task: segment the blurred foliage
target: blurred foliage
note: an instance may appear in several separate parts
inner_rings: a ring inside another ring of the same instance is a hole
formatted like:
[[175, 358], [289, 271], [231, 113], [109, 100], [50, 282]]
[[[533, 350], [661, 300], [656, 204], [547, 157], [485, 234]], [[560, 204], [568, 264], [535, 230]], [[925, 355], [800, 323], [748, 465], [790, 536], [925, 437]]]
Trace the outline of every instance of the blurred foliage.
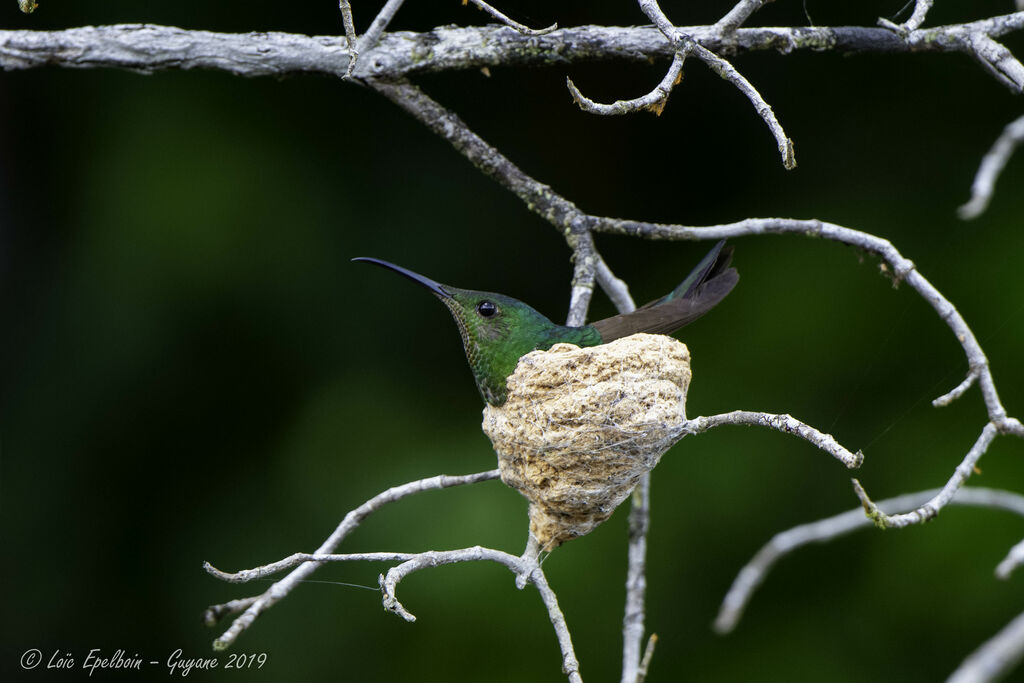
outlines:
[[[93, 647], [163, 660], [175, 649], [202, 658], [216, 634], [199, 623], [204, 607], [266, 587], [222, 585], [201, 572], [203, 559], [231, 571], [316, 547], [347, 510], [389, 486], [430, 475], [489, 470], [495, 458], [478, 425], [481, 406], [447, 312], [408, 282], [348, 261], [359, 254], [386, 258], [452, 284], [509, 293], [560, 319], [566, 310], [572, 265], [557, 233], [395, 107], [361, 88], [315, 77], [244, 80], [213, 72], [136, 74], [103, 70], [39, 69], [0, 76], [0, 512], [5, 583], [0, 670], [4, 680], [42, 680], [19, 671], [16, 659], [29, 647], [83, 656]], [[1008, 411], [1024, 414], [1024, 229], [1024, 158], [1010, 161], [989, 212], [968, 225], [955, 218], [983, 153], [1022, 104], [965, 57], [953, 55], [852, 56], [744, 54], [734, 61], [771, 104], [796, 144], [799, 169], [784, 172], [767, 129], [740, 94], [694, 61], [663, 115], [602, 119], [578, 112], [564, 90], [566, 74], [595, 99], [636, 96], [658, 82], [664, 66], [609, 65], [446, 74], [421, 79], [422, 86], [533, 175], [593, 213], [696, 224], [772, 215], [820, 218], [887, 237], [959, 307], [985, 347]], [[786, 558], [759, 592], [735, 635], [717, 638], [708, 627], [735, 572], [774, 532], [855, 506], [846, 470], [808, 445], [764, 430], [725, 429], [682, 441], [654, 473], [647, 628], [660, 636], [650, 681], [933, 681], [945, 677], [963, 657], [1024, 608], [1023, 578], [998, 583], [991, 569], [1024, 531], [1024, 521], [1003, 513], [951, 508], [928, 527], [857, 535]], [[877, 275], [877, 261], [842, 246], [793, 236], [735, 240], [741, 284], [720, 308], [681, 335], [694, 356], [693, 415], [741, 408], [793, 413], [867, 454], [860, 478], [876, 498], [942, 484], [986, 420], [977, 389], [942, 411], [928, 402], [961, 381], [966, 361], [948, 330], [916, 294]], [[238, 680], [561, 680], [557, 646], [539, 599], [496, 565], [456, 566], [414, 575], [402, 585], [402, 600], [420, 619], [412, 626], [381, 610], [378, 593], [331, 582], [375, 586], [380, 566], [327, 567], [243, 635], [234, 651], [270, 653], [264, 670]], [[443, 549], [481, 543], [518, 553], [525, 539], [525, 504], [516, 493], [495, 482], [406, 500], [372, 517], [342, 548], [351, 551]], [[625, 509], [594, 533], [558, 549], [544, 564], [570, 623], [586, 681], [618, 680], [625, 559]], [[10, 1], [0, 11], [4, 28], [42, 28], [138, 21], [224, 31], [341, 32], [336, 4], [132, 2], [45, 3], [29, 17]], [[598, 238], [605, 257], [641, 302], [670, 290], [708, 246]], [[816, 24], [865, 23], [896, 13], [905, 2], [831, 3], [774, 2], [755, 18], [764, 25]], [[521, 1], [501, 7], [529, 25], [644, 22], [634, 3]], [[1024, 443], [999, 439], [971, 483], [1024, 491]], [[486, 22], [486, 16], [460, 3], [407, 3], [395, 28]], [[959, 21], [1012, 11], [1008, 2], [938, 2], [928, 23]], [[679, 23], [714, 22], [732, 2], [662, 3]], [[355, 3], [357, 24], [364, 28], [378, 3]], [[593, 315], [610, 314], [611, 306], [597, 295]]]

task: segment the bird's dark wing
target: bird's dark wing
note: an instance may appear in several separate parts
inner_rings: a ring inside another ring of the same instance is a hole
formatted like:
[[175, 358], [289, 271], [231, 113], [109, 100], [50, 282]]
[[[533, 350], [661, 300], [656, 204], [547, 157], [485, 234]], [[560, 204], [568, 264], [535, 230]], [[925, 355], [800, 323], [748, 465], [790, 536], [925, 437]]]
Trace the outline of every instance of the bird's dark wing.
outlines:
[[739, 276], [735, 268], [728, 267], [732, 257], [732, 247], [723, 248], [724, 241], [718, 243], [685, 280], [670, 294], [647, 304], [632, 313], [619, 315], [592, 323], [593, 327], [597, 329], [605, 343], [622, 337], [641, 332], [656, 334], [669, 334], [692, 322], [718, 304], [737, 284]]
[[725, 247], [725, 240], [721, 240], [716, 244], [673, 291], [666, 295], [643, 305], [640, 309], [650, 308], [668, 301], [689, 296], [700, 286], [726, 270], [730, 265], [733, 253], [733, 246]]

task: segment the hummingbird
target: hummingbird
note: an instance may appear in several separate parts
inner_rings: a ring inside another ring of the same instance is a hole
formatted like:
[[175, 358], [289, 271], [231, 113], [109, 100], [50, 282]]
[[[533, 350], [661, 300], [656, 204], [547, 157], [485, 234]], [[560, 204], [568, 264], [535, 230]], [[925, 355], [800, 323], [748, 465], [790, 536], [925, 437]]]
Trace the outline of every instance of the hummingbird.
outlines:
[[466, 355], [482, 398], [489, 404], [500, 407], [507, 399], [506, 379], [513, 373], [520, 358], [533, 350], [546, 350], [558, 343], [567, 343], [582, 347], [595, 346], [637, 333], [670, 334], [695, 320], [719, 303], [735, 286], [739, 277], [735, 268], [729, 267], [733, 249], [722, 240], [716, 244], [681, 283], [667, 295], [646, 304], [633, 312], [614, 316], [579, 327], [558, 325], [523, 302], [502, 294], [459, 288], [439, 283], [429, 278], [389, 262], [371, 257], [359, 257], [351, 260], [375, 264], [396, 272], [424, 286], [443, 302], [454, 317], [460, 331]]

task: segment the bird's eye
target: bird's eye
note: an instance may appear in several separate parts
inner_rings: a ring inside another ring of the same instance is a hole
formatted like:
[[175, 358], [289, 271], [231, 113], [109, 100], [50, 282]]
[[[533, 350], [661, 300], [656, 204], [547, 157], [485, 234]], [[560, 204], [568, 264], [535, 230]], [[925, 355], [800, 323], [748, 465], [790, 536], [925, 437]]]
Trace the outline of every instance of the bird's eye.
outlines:
[[479, 315], [485, 318], [490, 318], [497, 314], [498, 310], [497, 306], [490, 301], [485, 300], [477, 303], [476, 309]]

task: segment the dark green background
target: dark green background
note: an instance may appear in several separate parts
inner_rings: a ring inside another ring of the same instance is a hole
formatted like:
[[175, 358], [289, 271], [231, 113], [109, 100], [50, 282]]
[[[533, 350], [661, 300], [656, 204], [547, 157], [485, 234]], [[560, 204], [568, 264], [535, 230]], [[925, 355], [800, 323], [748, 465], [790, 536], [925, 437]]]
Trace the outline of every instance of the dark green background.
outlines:
[[[396, 107], [360, 87], [316, 77], [246, 80], [211, 71], [156, 74], [48, 69], [0, 74], [0, 460], [2, 675], [5, 680], [78, 679], [82, 673], [20, 672], [17, 659], [28, 648], [72, 653], [80, 663], [91, 647], [162, 660], [178, 647], [191, 657], [211, 656], [212, 632], [199, 622], [204, 607], [268, 587], [222, 585], [200, 570], [203, 559], [231, 571], [315, 548], [348, 510], [391, 485], [438, 474], [492, 469], [495, 457], [479, 427], [481, 406], [448, 315], [431, 297], [399, 278], [348, 261], [359, 254], [384, 257], [456, 285], [503, 291], [563, 318], [572, 268], [558, 233]], [[565, 75], [598, 100], [637, 96], [657, 83], [665, 67], [608, 64], [447, 74], [418, 81], [528, 172], [592, 213], [700, 225], [757, 216], [817, 217], [888, 238], [961, 310], [986, 350], [1009, 413], [1024, 414], [1024, 158], [1011, 160], [990, 210], [974, 223], [956, 219], [981, 157], [1023, 104], [963, 55], [762, 54], [738, 56], [734, 62], [771, 103], [796, 145], [799, 169], [784, 172], [769, 133], [740, 93], [693, 60], [662, 117], [597, 118], [579, 112], [565, 91]], [[1024, 577], [999, 583], [991, 570], [1024, 532], [1024, 522], [1005, 513], [950, 508], [926, 528], [860, 534], [786, 558], [770, 577], [733, 636], [715, 637], [708, 626], [736, 571], [774, 532], [855, 506], [847, 470], [806, 443], [761, 429], [726, 428], [681, 442], [654, 475], [647, 625], [660, 636], [650, 681], [935, 681], [1024, 608]], [[928, 401], [959, 383], [967, 365], [951, 333], [917, 294], [878, 275], [877, 261], [833, 242], [778, 236], [734, 240], [741, 284], [722, 306], [682, 335], [694, 355], [690, 415], [742, 408], [791, 413], [867, 454], [859, 476], [876, 498], [943, 484], [987, 419], [976, 388], [951, 408], [935, 410]], [[198, 680], [563, 680], [557, 646], [539, 599], [496, 564], [473, 564], [422, 572], [402, 583], [400, 596], [420, 620], [412, 625], [382, 611], [378, 593], [336, 584], [308, 583], [263, 616], [233, 650], [270, 654], [260, 673], [191, 675]], [[446, 549], [481, 544], [519, 553], [525, 540], [525, 504], [518, 494], [495, 482], [411, 498], [377, 513], [344, 544], [342, 551]], [[558, 549], [544, 564], [569, 622], [586, 681], [618, 681], [625, 560], [625, 509], [594, 533]], [[52, 28], [139, 21], [225, 31], [341, 32], [336, 3], [47, 2], [27, 18], [8, 0], [0, 11], [4, 28]], [[600, 237], [598, 247], [641, 302], [670, 290], [708, 247]], [[529, 24], [646, 23], [633, 2], [501, 2]], [[996, 440], [972, 483], [1024, 491], [1024, 443]], [[485, 21], [472, 7], [410, 0], [395, 28]], [[816, 24], [871, 23], [898, 10], [903, 0], [838, 8], [823, 0], [806, 2]], [[1012, 2], [938, 2], [929, 23], [969, 20], [1012, 10]], [[732, 2], [663, 4], [681, 25], [715, 21]], [[373, 586], [385, 564], [324, 567], [314, 578]], [[800, 1], [779, 0], [756, 17], [762, 25], [806, 24]], [[354, 3], [361, 29], [379, 3]], [[598, 294], [592, 313], [608, 315], [612, 307]], [[1005, 42], [1024, 56], [1020, 34]]]

